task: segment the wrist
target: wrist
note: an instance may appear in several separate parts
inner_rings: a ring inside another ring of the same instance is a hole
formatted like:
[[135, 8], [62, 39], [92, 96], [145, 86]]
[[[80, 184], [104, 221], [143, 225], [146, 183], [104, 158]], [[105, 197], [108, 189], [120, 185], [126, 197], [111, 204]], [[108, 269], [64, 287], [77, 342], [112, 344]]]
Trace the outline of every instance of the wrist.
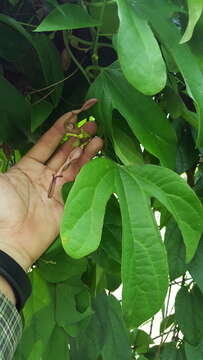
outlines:
[[15, 306], [16, 304], [16, 298], [14, 292], [12, 288], [4, 277], [0, 275], [0, 290]]
[[11, 246], [1, 241], [0, 244], [0, 250], [4, 251], [7, 254], [11, 257], [22, 267], [25, 272], [27, 272], [29, 268], [30, 268], [32, 264], [30, 260], [27, 255], [22, 251], [24, 250], [18, 251], [18, 249], [14, 246], [11, 247]]
[[6, 291], [10, 298], [14, 301], [11, 291], [10, 286], [14, 293], [16, 300], [16, 307], [18, 311], [21, 311], [24, 305], [28, 298], [31, 294], [32, 288], [31, 283], [28, 276], [25, 272], [23, 268], [7, 253], [1, 250], [0, 251], [0, 274], [8, 284], [7, 284], [2, 280], [4, 283], [4, 293]]

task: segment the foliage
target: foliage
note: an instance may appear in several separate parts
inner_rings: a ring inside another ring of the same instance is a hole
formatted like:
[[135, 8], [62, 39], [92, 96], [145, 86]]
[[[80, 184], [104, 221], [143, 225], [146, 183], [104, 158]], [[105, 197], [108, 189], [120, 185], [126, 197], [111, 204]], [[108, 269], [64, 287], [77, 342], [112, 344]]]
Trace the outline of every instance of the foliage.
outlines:
[[[203, 244], [203, 168], [202, 164], [203, 144], [203, 6], [201, 0], [29, 0], [1, 0], [0, 29], [1, 90], [0, 105], [1, 112], [0, 133], [0, 162], [1, 172], [5, 172], [33, 145], [40, 136], [61, 114], [79, 106], [86, 98], [95, 97], [100, 101], [86, 113], [86, 118], [93, 116], [98, 124], [98, 134], [104, 138], [104, 148], [100, 154], [82, 169], [74, 184], [65, 184], [62, 190], [65, 206], [59, 237], [33, 266], [29, 274], [33, 288], [33, 292], [22, 313], [24, 320], [24, 333], [14, 358], [30, 360], [46, 359], [95, 360], [125, 360], [132, 359], [147, 360], [185, 360], [202, 359], [203, 349], [203, 320], [202, 316], [203, 290], [202, 248]], [[154, 336], [154, 315], [161, 309], [160, 335]], [[170, 309], [171, 296], [174, 285], [179, 286], [174, 308]], [[117, 300], [113, 293], [122, 283], [122, 301]], [[148, 334], [143, 326], [147, 321], [151, 326]], [[159, 214], [161, 225], [156, 225]]]

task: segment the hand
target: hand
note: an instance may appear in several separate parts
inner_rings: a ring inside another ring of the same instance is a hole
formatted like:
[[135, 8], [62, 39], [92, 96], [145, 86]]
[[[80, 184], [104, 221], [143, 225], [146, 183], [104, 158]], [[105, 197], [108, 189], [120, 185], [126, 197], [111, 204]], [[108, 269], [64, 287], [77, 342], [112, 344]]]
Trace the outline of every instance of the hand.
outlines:
[[[63, 203], [60, 192], [62, 185], [69, 181], [73, 181], [82, 166], [95, 156], [98, 151], [102, 148], [102, 140], [95, 136], [91, 141], [84, 149], [81, 155], [78, 159], [73, 161], [63, 173], [63, 177], [56, 178], [55, 189], [52, 197], [48, 198], [48, 193], [53, 176], [58, 172], [66, 161], [68, 156], [73, 149], [74, 137], [65, 143], [55, 152], [56, 149], [65, 133], [64, 124], [65, 120], [70, 119], [72, 123], [77, 121], [77, 114], [86, 108], [84, 105], [81, 109], [65, 114], [45, 133], [28, 153], [14, 166], [5, 174], [0, 174], [0, 250], [2, 250], [12, 257], [23, 267], [25, 271], [35, 262], [54, 240], [57, 236], [59, 232], [60, 221], [63, 213]], [[96, 125], [92, 121], [84, 125], [84, 130], [92, 135], [96, 134]]]

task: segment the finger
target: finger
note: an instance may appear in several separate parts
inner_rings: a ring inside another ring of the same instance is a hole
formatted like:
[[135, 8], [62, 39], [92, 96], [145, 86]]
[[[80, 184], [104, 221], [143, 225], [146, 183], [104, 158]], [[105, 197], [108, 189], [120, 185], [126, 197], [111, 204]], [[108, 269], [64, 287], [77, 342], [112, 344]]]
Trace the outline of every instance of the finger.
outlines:
[[103, 145], [103, 140], [100, 138], [96, 136], [91, 141], [86, 147], [81, 157], [77, 160], [76, 160], [69, 165], [67, 172], [64, 173], [64, 182], [71, 181], [73, 181], [79, 172], [82, 166], [84, 165], [90, 160], [94, 157], [95, 157], [99, 150], [100, 151], [102, 149]]
[[[71, 139], [62, 145], [57, 152], [47, 163], [46, 165], [54, 172], [57, 172], [59, 169], [63, 164], [72, 150], [73, 150], [74, 146], [73, 146], [76, 140], [75, 138], [71, 138]], [[87, 122], [82, 128], [91, 135], [94, 135], [96, 132], [96, 124], [93, 122]]]
[[95, 99], [91, 99], [86, 102], [83, 105], [80, 109], [76, 110], [74, 110], [65, 114], [57, 120], [55, 124], [43, 135], [33, 147], [25, 156], [27, 158], [33, 158], [38, 161], [43, 163], [49, 159], [50, 157], [54, 152], [62, 139], [65, 133], [64, 122], [67, 120], [72, 122], [76, 122], [77, 120], [77, 115], [82, 111], [87, 109], [95, 104], [97, 100]]
[[25, 156], [25, 158], [31, 158], [43, 163], [49, 159], [49, 158], [53, 153], [62, 139], [65, 133], [64, 122], [68, 119], [69, 119], [73, 122], [77, 122], [77, 116], [70, 112], [65, 114], [57, 120], [55, 124], [45, 133], [31, 149]]

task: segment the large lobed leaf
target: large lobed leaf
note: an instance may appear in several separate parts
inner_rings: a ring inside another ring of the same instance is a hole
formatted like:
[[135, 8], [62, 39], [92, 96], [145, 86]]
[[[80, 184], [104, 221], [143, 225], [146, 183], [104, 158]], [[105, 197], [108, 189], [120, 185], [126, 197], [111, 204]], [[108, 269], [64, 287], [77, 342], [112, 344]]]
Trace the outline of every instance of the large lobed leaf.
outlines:
[[157, 197], [175, 218], [182, 232], [186, 248], [186, 260], [189, 261], [195, 253], [203, 227], [201, 220], [203, 216], [203, 212], [201, 204], [196, 196], [183, 179], [168, 169], [150, 165], [121, 167], [107, 159], [103, 158], [94, 160], [86, 165], [81, 171], [68, 197], [62, 222], [61, 231], [62, 242], [65, 250], [69, 255], [75, 258], [79, 258], [89, 254], [97, 249], [100, 243], [105, 209], [106, 204], [112, 192], [117, 193], [121, 210], [123, 226], [122, 255], [123, 307], [125, 317], [130, 327], [137, 326], [157, 312], [162, 304], [167, 290], [168, 278], [167, 258], [161, 238], [150, 207], [150, 197]]

